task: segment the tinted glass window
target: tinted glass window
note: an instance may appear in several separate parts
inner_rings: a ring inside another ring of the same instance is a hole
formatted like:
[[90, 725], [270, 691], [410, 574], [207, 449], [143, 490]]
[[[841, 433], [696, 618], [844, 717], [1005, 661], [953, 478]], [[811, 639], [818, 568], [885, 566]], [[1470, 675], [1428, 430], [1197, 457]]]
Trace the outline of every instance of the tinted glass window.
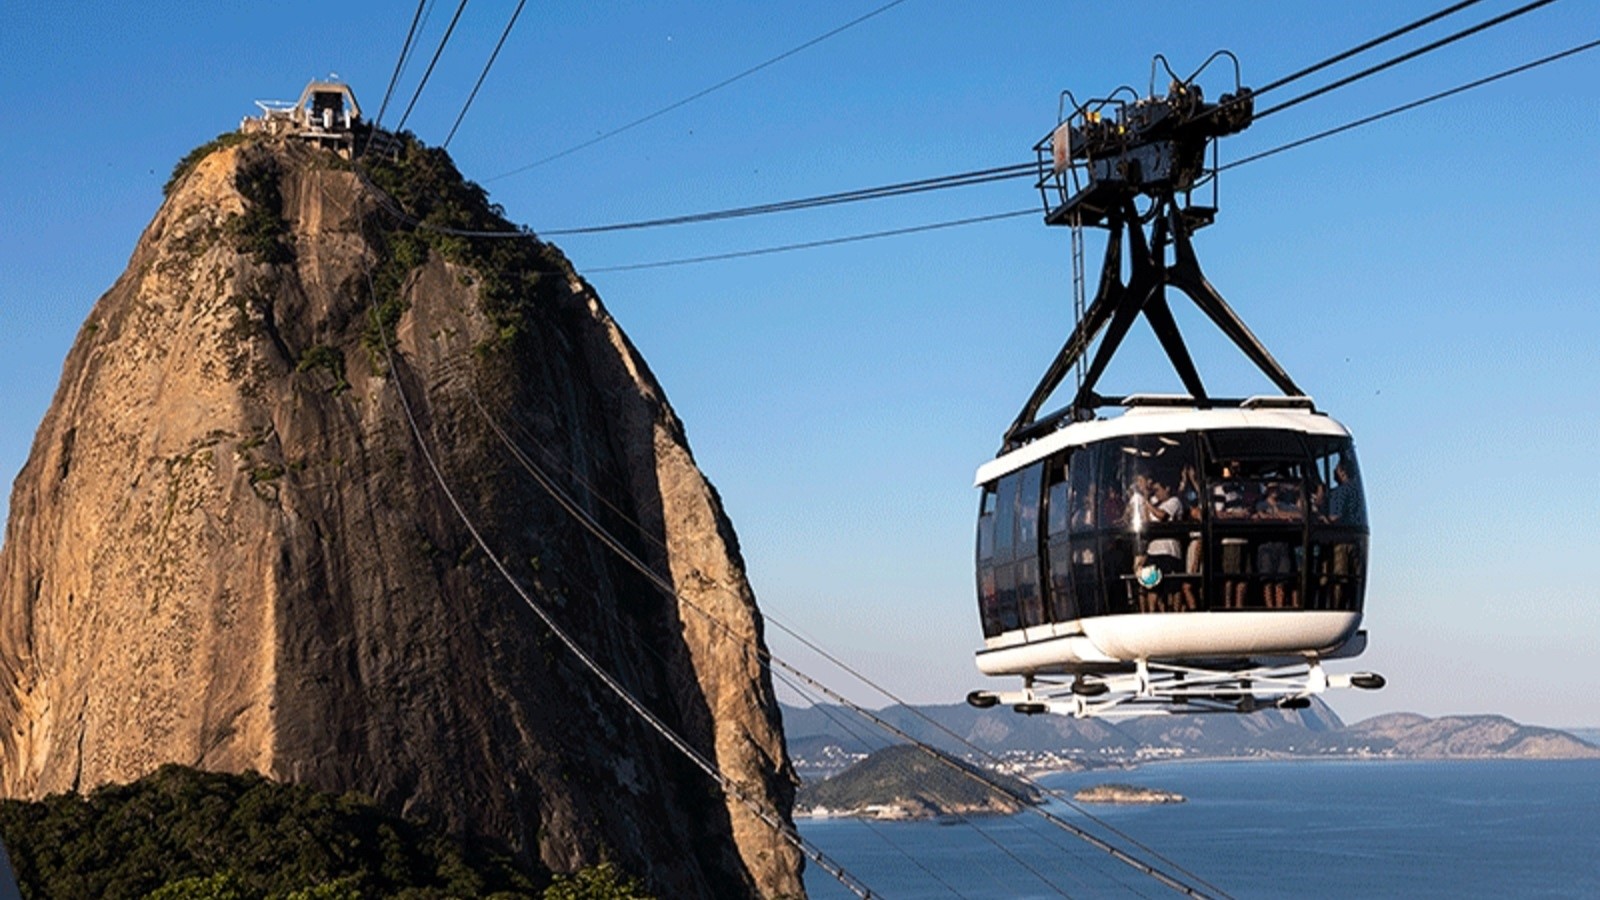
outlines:
[[1008, 561], [1013, 556], [1015, 541], [1015, 522], [1019, 476], [1014, 473], [1003, 477], [998, 482], [997, 503], [994, 532], [995, 558]]
[[980, 615], [983, 632], [986, 637], [998, 635], [1001, 631], [999, 616], [997, 589], [994, 569], [990, 566], [983, 566], [978, 569], [978, 588]]
[[1013, 564], [995, 566], [996, 599], [995, 604], [995, 620], [999, 632], [1011, 631], [1020, 627], [1017, 603], [1016, 572]]
[[1205, 433], [1213, 457], [1220, 460], [1233, 459], [1303, 459], [1308, 455], [1299, 432], [1264, 429], [1213, 430]]
[[[1199, 498], [1199, 481], [1196, 469], [1193, 438], [1185, 434], [1133, 436], [1105, 442], [1100, 457], [1099, 482], [1103, 493], [1116, 500], [1103, 506], [1106, 513], [1117, 512], [1117, 517], [1105, 519], [1106, 523], [1142, 531], [1153, 525], [1174, 525], [1186, 521]], [[1184, 498], [1186, 493], [1191, 497], [1187, 503]], [[1180, 557], [1181, 551], [1171, 554]]]
[[1313, 507], [1321, 521], [1356, 528], [1367, 528], [1367, 522], [1363, 490], [1353, 445], [1348, 438], [1319, 438], [1311, 439]]
[[1037, 556], [1020, 560], [1015, 565], [1018, 614], [1023, 626], [1035, 626], [1046, 623], [1041, 597], [1039, 579], [1040, 572]]
[[1068, 500], [1067, 459], [1064, 454], [1049, 461], [1046, 471], [1046, 505], [1047, 533], [1051, 535], [1061, 534], [1066, 531], [1070, 515]]
[[1036, 463], [1020, 473], [1016, 511], [1017, 517], [1014, 555], [1018, 558], [1037, 556], [1039, 544], [1039, 528], [1042, 491], [1043, 463]]
[[1084, 617], [1103, 614], [1104, 610], [1102, 585], [1098, 564], [1098, 538], [1092, 534], [1072, 536], [1069, 545], [1070, 549], [1072, 592], [1079, 614]]
[[1365, 582], [1366, 536], [1341, 529], [1314, 530], [1309, 545], [1308, 567], [1309, 591], [1307, 608], [1324, 610], [1359, 611], [1362, 607]]
[[1052, 542], [1049, 547], [1048, 603], [1051, 620], [1055, 622], [1066, 622], [1078, 618], [1077, 606], [1073, 599], [1073, 558], [1069, 542], [1063, 538]]
[[1087, 447], [1076, 451], [1071, 458], [1068, 472], [1069, 492], [1068, 503], [1070, 508], [1068, 525], [1071, 533], [1080, 534], [1091, 532], [1098, 528], [1099, 500], [1097, 486], [1093, 478], [1094, 470], [1094, 455]]
[[[1308, 497], [1307, 460], [1301, 456], [1271, 457], [1257, 453], [1209, 457], [1206, 467], [1206, 481], [1209, 486], [1208, 501], [1214, 519], [1221, 522], [1237, 521], [1304, 522], [1307, 506], [1319, 503], [1313, 483]], [[1270, 436], [1273, 432], [1261, 432], [1268, 444], [1283, 444]], [[1297, 441], [1288, 446], [1301, 447]]]
[[994, 530], [996, 499], [995, 486], [991, 484], [984, 487], [981, 501], [977, 535], [977, 558], [980, 562], [991, 559], [994, 554]]

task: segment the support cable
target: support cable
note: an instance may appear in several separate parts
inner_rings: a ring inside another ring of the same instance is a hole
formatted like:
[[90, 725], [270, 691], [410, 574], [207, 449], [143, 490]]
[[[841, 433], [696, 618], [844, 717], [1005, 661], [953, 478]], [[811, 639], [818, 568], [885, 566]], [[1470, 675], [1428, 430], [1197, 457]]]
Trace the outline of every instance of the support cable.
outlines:
[[[1590, 41], [1414, 101], [1399, 105], [1378, 113], [1363, 117], [1309, 136], [1284, 143], [1270, 149], [1222, 165], [1213, 171], [1221, 172], [1378, 121], [1596, 48], [1600, 41]], [[915, 228], [858, 234], [826, 240], [776, 246], [721, 254], [664, 260], [652, 262], [591, 268], [586, 271], [595, 273], [666, 267], [799, 250], [836, 243], [847, 243], [897, 235], [920, 230], [931, 230], [975, 223], [1000, 218], [1014, 217], [1038, 210], [1023, 211], [937, 222]]]
[[526, 0], [520, 0], [517, 5], [466, 101], [440, 148], [447, 148], [458, 128], [471, 106], [525, 5]]
[[[542, 231], [545, 236], [595, 234], [714, 221], [815, 208], [995, 182], [1036, 174], [1038, 162], [1028, 162], [795, 199], [649, 219]], [[1256, 113], [1257, 119], [1299, 104], [1555, 2], [1551, 0], [1536, 0], [1523, 6]], [[1254, 92], [1255, 97], [1312, 74], [1482, 1], [1464, 0], [1278, 79]], [[412, 224], [454, 236], [514, 239], [535, 236], [533, 231], [472, 231], [425, 225], [412, 220]], [[645, 264], [636, 268], [651, 268], [732, 258], [723, 254], [685, 260]], [[803, 243], [760, 251], [766, 253], [819, 246], [823, 243]], [[857, 237], [852, 240], [889, 236], [906, 232], [890, 231]], [[614, 267], [600, 271], [614, 271], [632, 267]], [[958, 224], [970, 224], [981, 219], [968, 219]], [[885, 11], [886, 5], [868, 16]], [[738, 255], [760, 255], [753, 251]], [[1214, 114], [1220, 106], [1205, 115]]]
[[404, 66], [413, 46], [414, 37], [425, 8], [429, 0], [418, 0], [417, 8], [412, 20], [398, 57], [381, 105], [373, 126], [375, 132], [381, 125], [381, 122], [401, 74]]
[[648, 114], [602, 134], [520, 167], [489, 178], [486, 183], [533, 169], [614, 137], [719, 90], [799, 53], [883, 13], [906, 1], [892, 0], [891, 1], [823, 34], [728, 78]]
[[469, 0], [461, 0], [443, 36], [398, 124], [394, 130], [397, 134], [402, 131], [416, 103], [425, 87], [453, 32]]
[[1255, 95], [1261, 95], [1315, 73], [1454, 13], [1476, 4], [1482, 0], [1463, 0], [1452, 5], [1351, 48], [1275, 80], [1255, 90]]
[[1036, 161], [853, 190], [782, 201], [653, 219], [593, 226], [541, 230], [541, 235], [552, 236], [596, 234], [683, 224], [692, 224], [758, 215], [815, 208], [988, 183], [1035, 175], [1039, 169]]
[[[838, 715], [836, 710], [825, 704], [819, 703], [801, 686], [783, 673], [778, 672], [774, 675], [788, 687], [811, 704], [811, 708], [817, 711], [848, 736], [853, 738], [871, 751], [872, 744]], [[966, 895], [932, 870], [879, 829], [871, 817], [863, 817], [862, 821], [873, 835], [904, 857], [947, 892], [963, 900], [968, 900]], [[957, 813], [957, 818], [1024, 868], [1029, 868], [1013, 851], [987, 833], [966, 817]], [[1047, 886], [1066, 896], [1060, 889], [1040, 876]], [[880, 750], [890, 745], [886, 740]]]
[[1534, 0], [1529, 3], [1495, 17], [1374, 65], [1362, 70], [1255, 113], [1254, 119], [1261, 119], [1375, 74], [1531, 12], [1555, 2], [1555, 0]]
[[1590, 50], [1600, 47], [1600, 40], [1594, 40], [1482, 78], [1319, 132], [1231, 162], [1216, 168], [1215, 172], [1221, 172], [1348, 131], [1526, 71]]
[[766, 255], [791, 251], [844, 244], [887, 237], [919, 233], [1035, 214], [1039, 211], [1031, 207], [1025, 209], [853, 235], [747, 250], [651, 262], [588, 268], [588, 272], [599, 273], [661, 268]]

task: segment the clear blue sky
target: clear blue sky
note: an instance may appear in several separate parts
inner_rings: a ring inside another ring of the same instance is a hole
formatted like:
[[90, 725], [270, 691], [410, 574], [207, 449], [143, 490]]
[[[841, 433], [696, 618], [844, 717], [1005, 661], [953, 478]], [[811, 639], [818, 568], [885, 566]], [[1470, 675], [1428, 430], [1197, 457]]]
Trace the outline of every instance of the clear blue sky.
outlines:
[[[1391, 677], [1383, 693], [1330, 695], [1347, 720], [1402, 708], [1427, 714], [1498, 712], [1541, 725], [1600, 725], [1600, 598], [1600, 396], [1600, 215], [1600, 52], [1594, 52], [1225, 174], [1219, 222], [1197, 238], [1206, 273], [1301, 384], [1358, 436], [1374, 528], [1367, 667]], [[1070, 328], [1068, 235], [1031, 217], [913, 236], [713, 264], [599, 274], [601, 267], [752, 248], [1026, 208], [1038, 199], [1022, 181], [729, 224], [560, 240], [658, 373], [735, 522], [762, 606], [913, 702], [953, 701], [986, 682], [970, 663], [979, 640], [969, 553], [977, 496], [970, 482]], [[515, 220], [543, 230], [775, 200], [1018, 162], [1055, 122], [1059, 90], [1100, 95], [1123, 83], [1145, 89], [1154, 52], [1187, 70], [1221, 47], [1240, 55], [1246, 83], [1261, 84], [1444, 4], [966, 3], [910, 0], [823, 43], [615, 138], [514, 177], [493, 178], [670, 104], [874, 9], [881, 0], [808, 3], [530, 3], [451, 149], [462, 171], [485, 185]], [[308, 79], [338, 73], [375, 113], [412, 12], [411, 3], [79, 4], [26, 1], [0, 14], [0, 473], [7, 486], [24, 460], [77, 327], [122, 269], [175, 161], [254, 110], [252, 99], [295, 98]], [[1267, 120], [1223, 144], [1226, 161], [1600, 36], [1600, 5], [1569, 0]], [[408, 125], [428, 142], [442, 141], [514, 3], [471, 4]], [[1195, 315], [1179, 314], [1214, 391], [1253, 392], [1267, 385]], [[1112, 390], [1168, 390], [1178, 385], [1142, 325], [1102, 384]], [[444, 0], [430, 11], [421, 54], [403, 80], [407, 97], [455, 5]], [[871, 706], [884, 702], [775, 639], [774, 647]], [[1491, 0], [1400, 45], [1412, 46], [1514, 5]]]

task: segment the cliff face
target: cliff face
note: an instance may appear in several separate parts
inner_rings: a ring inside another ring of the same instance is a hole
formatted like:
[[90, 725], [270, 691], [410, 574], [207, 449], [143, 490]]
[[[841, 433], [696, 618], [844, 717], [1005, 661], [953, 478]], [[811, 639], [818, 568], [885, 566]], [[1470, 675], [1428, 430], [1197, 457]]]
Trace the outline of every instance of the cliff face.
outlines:
[[[800, 857], [780, 836], [676, 753], [555, 641], [463, 527], [406, 423], [401, 386], [443, 477], [500, 562], [618, 680], [767, 809], [787, 820], [794, 790], [770, 682], [751, 649], [762, 644], [761, 623], [728, 519], [691, 457], [682, 429], [649, 371], [592, 291], [553, 248], [533, 241], [469, 241], [420, 231], [381, 211], [377, 191], [321, 150], [258, 141], [213, 152], [180, 180], [137, 246], [127, 271], [95, 306], [67, 359], [58, 391], [13, 491], [0, 577], [0, 794], [23, 798], [135, 779], [168, 761], [370, 794], [386, 807], [506, 841], [526, 858], [558, 872], [610, 858], [669, 896], [799, 895]], [[403, 160], [373, 174], [414, 213], [462, 228], [507, 228], [441, 154], [408, 145]], [[586, 531], [524, 469], [497, 430], [714, 622], [655, 589]], [[392, 365], [373, 317], [394, 326]]]

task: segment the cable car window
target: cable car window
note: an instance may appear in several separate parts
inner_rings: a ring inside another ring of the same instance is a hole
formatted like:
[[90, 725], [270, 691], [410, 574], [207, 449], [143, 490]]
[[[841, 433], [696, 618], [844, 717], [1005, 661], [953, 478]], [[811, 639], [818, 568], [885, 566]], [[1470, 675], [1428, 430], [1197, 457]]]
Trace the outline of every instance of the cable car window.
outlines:
[[1068, 464], [1066, 455], [1061, 455], [1051, 459], [1047, 464], [1046, 476], [1046, 507], [1047, 533], [1052, 536], [1066, 532], [1070, 515], [1068, 500], [1068, 479], [1067, 472]]
[[995, 566], [994, 571], [995, 575], [996, 597], [994, 608], [994, 617], [997, 633], [1015, 630], [1020, 627], [1018, 615], [1015, 565], [1009, 564]]
[[1213, 517], [1220, 521], [1235, 520], [1294, 522], [1304, 521], [1306, 500], [1305, 461], [1299, 458], [1283, 460], [1224, 458], [1211, 460], [1207, 468], [1207, 479], [1211, 486], [1210, 501]]
[[983, 566], [978, 571], [978, 585], [980, 616], [983, 632], [986, 637], [992, 637], [1001, 633], [995, 572], [992, 566]]
[[996, 502], [995, 484], [984, 485], [980, 507], [977, 537], [977, 559], [981, 562], [992, 559], [994, 554], [994, 529]]
[[1015, 542], [1015, 525], [1019, 476], [1015, 473], [1001, 477], [998, 483], [998, 493], [994, 532], [994, 557], [998, 560], [1009, 560], [1013, 558]]
[[1325, 487], [1326, 494], [1318, 511], [1329, 523], [1358, 528], [1367, 528], [1366, 511], [1358, 464], [1352, 442], [1347, 438], [1312, 438], [1314, 478]]
[[1308, 454], [1299, 432], [1268, 429], [1230, 429], [1204, 432], [1213, 459], [1224, 460], [1280, 459], [1304, 459]]
[[1098, 564], [1098, 537], [1092, 533], [1071, 536], [1069, 545], [1072, 577], [1072, 593], [1079, 615], [1083, 617], [1104, 614], [1103, 591]]
[[1190, 545], [1203, 540], [1200, 484], [1193, 437], [1187, 434], [1135, 435], [1106, 442], [1100, 457], [1099, 488], [1113, 501], [1102, 505], [1103, 522], [1120, 533], [1108, 537], [1103, 573], [1110, 611], [1146, 612], [1185, 611], [1199, 608], [1203, 554], [1197, 545], [1191, 552]]
[[1021, 626], [1030, 627], [1046, 623], [1040, 591], [1038, 558], [1034, 556], [1019, 560], [1015, 565], [1017, 607]]
[[1309, 594], [1306, 605], [1308, 609], [1358, 612], [1362, 609], [1365, 581], [1366, 539], [1364, 535], [1314, 529], [1309, 547]]
[[1064, 535], [1052, 541], [1048, 549], [1048, 604], [1051, 622], [1069, 622], [1079, 617], [1073, 594], [1073, 557], [1068, 539]]
[[1039, 544], [1039, 521], [1042, 490], [1043, 464], [1034, 464], [1020, 472], [1017, 501], [1017, 524], [1014, 537], [1015, 543], [1014, 556], [1019, 559], [1037, 556]]
[[1098, 528], [1098, 497], [1094, 478], [1094, 455], [1085, 447], [1073, 454], [1068, 471], [1070, 513], [1068, 527], [1071, 534], [1081, 534], [1093, 532]]

